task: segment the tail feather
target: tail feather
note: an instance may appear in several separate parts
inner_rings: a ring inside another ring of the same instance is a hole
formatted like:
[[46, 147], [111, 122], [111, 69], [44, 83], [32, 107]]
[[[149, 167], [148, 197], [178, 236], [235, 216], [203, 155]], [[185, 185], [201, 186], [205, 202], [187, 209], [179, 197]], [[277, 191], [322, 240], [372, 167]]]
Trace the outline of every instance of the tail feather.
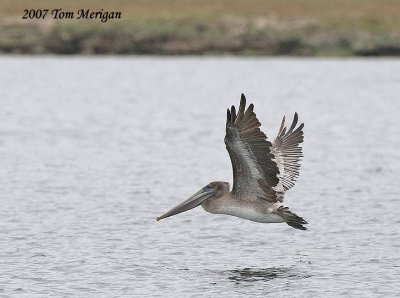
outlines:
[[277, 209], [276, 213], [284, 219], [288, 225], [294, 228], [301, 230], [306, 230], [308, 229], [302, 225], [309, 224], [303, 218], [290, 211], [288, 207], [287, 207], [282, 206]]
[[286, 222], [288, 225], [296, 229], [302, 230], [306, 230], [308, 229], [301, 224], [296, 222]]

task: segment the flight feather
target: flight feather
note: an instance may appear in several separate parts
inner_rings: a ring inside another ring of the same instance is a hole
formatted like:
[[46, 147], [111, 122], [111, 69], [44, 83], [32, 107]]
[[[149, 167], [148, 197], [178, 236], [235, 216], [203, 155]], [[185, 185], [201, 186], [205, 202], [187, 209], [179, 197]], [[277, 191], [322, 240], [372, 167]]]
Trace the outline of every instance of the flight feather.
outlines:
[[225, 141], [226, 147], [231, 159], [233, 171], [233, 187], [232, 192], [243, 197], [261, 199], [273, 202], [277, 202], [277, 196], [274, 188], [279, 184], [279, 169], [274, 159], [272, 143], [267, 140], [267, 136], [259, 129], [261, 125], [256, 116], [253, 110], [254, 106], [251, 103], [246, 110], [246, 97], [242, 94], [239, 108], [237, 114], [234, 105], [227, 112], [226, 130]]

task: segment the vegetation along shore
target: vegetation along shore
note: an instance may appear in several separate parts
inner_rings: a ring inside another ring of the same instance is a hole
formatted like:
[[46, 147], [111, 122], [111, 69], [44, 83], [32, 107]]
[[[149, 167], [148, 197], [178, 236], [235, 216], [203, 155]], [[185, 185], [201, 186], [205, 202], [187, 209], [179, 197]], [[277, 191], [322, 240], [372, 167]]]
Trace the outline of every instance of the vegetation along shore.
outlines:
[[48, 0], [38, 0], [31, 3], [19, 1], [3, 0], [0, 5], [0, 53], [37, 54], [128, 54], [191, 55], [214, 54], [257, 55], [334, 56], [400, 56], [400, 1], [394, 0], [339, 0], [335, 1], [319, 0], [314, 1], [304, 0], [218, 0], [174, 0], [120, 0], [112, 1], [98, 0], [78, 1], [74, 0], [58, 3]]

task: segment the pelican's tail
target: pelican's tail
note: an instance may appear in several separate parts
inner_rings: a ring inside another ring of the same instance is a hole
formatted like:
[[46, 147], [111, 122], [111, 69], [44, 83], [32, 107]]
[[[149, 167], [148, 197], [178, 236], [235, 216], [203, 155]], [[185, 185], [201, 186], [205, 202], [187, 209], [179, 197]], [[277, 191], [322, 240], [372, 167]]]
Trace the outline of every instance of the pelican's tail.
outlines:
[[307, 224], [307, 221], [306, 221], [301, 217], [290, 211], [288, 207], [280, 206], [276, 211], [277, 214], [283, 218], [288, 225], [294, 228], [302, 230], [306, 230], [308, 229], [302, 225]]

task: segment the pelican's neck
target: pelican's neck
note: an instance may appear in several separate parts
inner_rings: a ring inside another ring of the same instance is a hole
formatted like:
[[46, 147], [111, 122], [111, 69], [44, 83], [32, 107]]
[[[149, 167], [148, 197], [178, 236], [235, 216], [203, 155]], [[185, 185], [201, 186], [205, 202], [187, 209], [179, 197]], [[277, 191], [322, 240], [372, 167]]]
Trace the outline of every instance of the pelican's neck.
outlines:
[[230, 192], [228, 192], [219, 197], [212, 197], [203, 202], [201, 205], [205, 211], [216, 214], [224, 214], [226, 209], [226, 207], [230, 205], [232, 199], [230, 195]]

